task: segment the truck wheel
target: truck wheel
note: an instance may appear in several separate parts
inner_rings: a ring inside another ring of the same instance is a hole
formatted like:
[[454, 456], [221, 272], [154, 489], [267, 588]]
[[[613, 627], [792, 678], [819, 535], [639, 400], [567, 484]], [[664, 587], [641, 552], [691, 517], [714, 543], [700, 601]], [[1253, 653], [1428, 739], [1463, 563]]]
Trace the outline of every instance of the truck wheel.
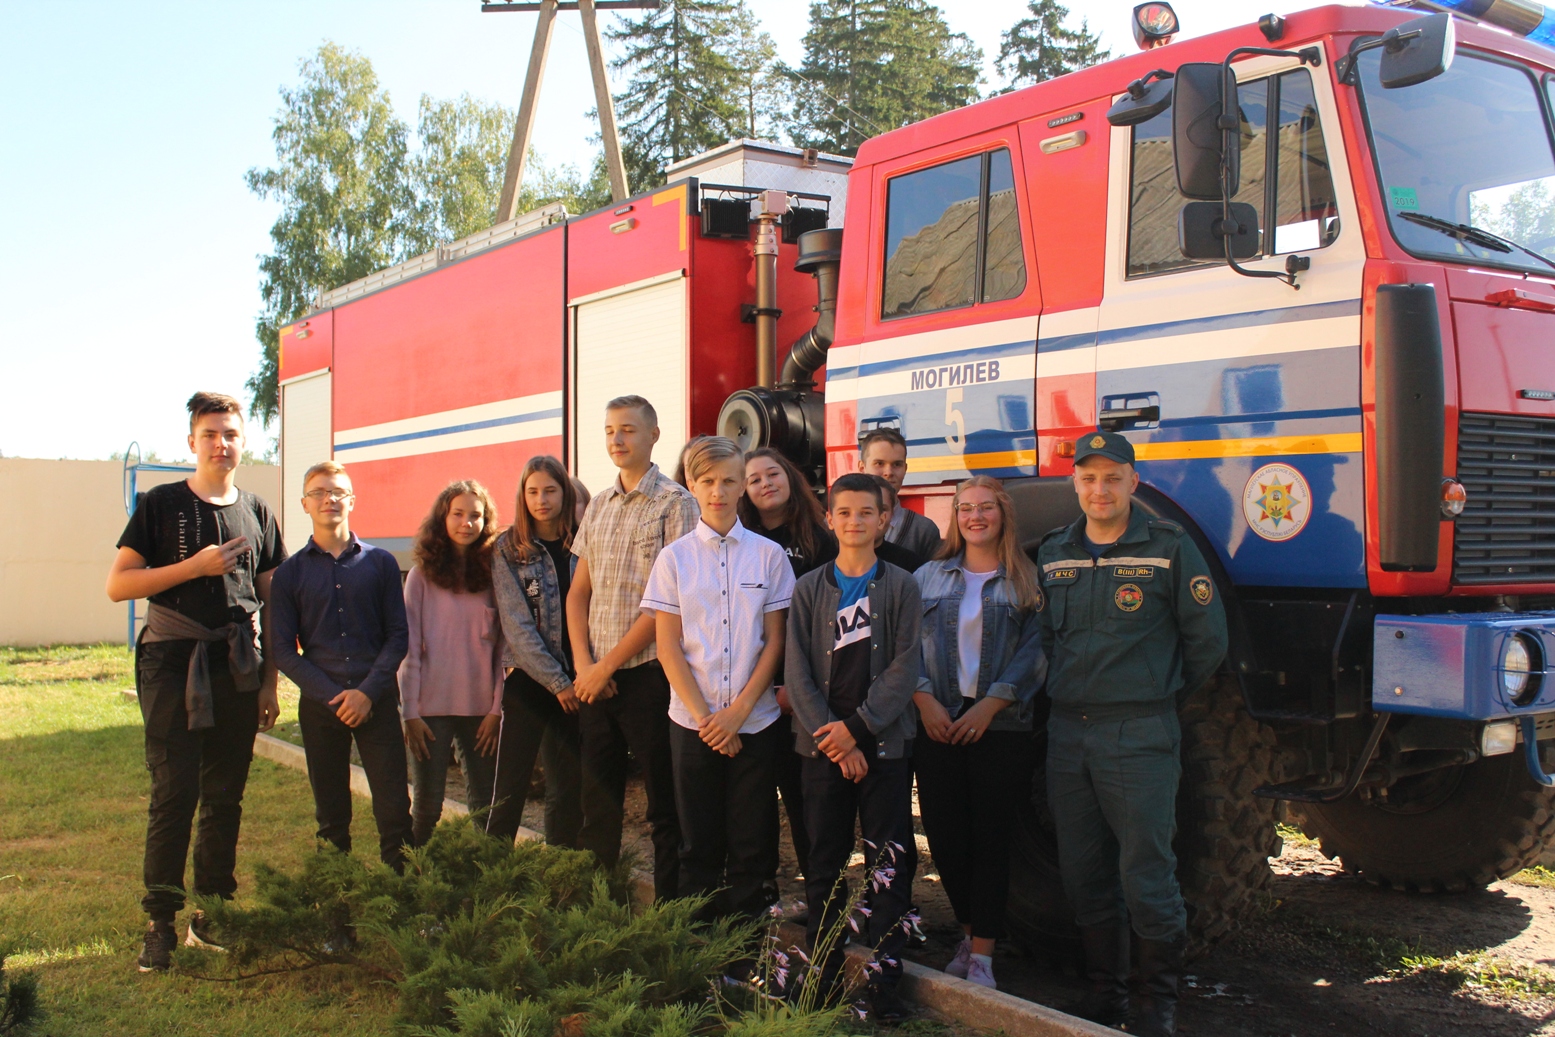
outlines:
[[1555, 792], [1540, 787], [1529, 777], [1521, 750], [1512, 754], [1487, 758], [1469, 765], [1443, 769], [1405, 779], [1390, 789], [1387, 801], [1375, 795], [1368, 802], [1355, 795], [1337, 803], [1302, 805], [1304, 830], [1320, 841], [1323, 854], [1341, 860], [1347, 870], [1376, 885], [1423, 892], [1455, 892], [1481, 887], [1538, 863], [1555, 840]]
[[[1234, 677], [1220, 676], [1192, 695], [1181, 711], [1183, 773], [1178, 802], [1178, 876], [1188, 908], [1191, 953], [1203, 952], [1256, 906], [1256, 895], [1270, 882], [1269, 858], [1281, 853], [1281, 841], [1274, 828], [1280, 804], [1252, 796], [1252, 790], [1271, 781], [1275, 761], [1273, 732], [1247, 715]], [[1072, 911], [1062, 893], [1057, 861], [1056, 834], [1047, 808], [1044, 770], [1039, 765], [1030, 801], [1023, 806], [1012, 842], [1012, 873], [1007, 918], [1012, 934], [1029, 948], [1062, 956], [1073, 953], [1079, 944]], [[1045, 760], [1045, 742], [1039, 739], [1040, 757]]]

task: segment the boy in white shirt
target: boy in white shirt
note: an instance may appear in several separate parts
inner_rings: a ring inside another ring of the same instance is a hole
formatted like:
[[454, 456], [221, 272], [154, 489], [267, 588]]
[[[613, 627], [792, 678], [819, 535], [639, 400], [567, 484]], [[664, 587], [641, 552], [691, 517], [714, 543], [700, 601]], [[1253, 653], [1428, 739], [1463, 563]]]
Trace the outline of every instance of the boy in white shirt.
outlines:
[[765, 909], [776, 847], [772, 844], [776, 830], [775, 755], [787, 749], [772, 681], [785, 647], [785, 620], [795, 581], [783, 548], [740, 525], [735, 509], [744, 487], [744, 458], [735, 442], [719, 436], [695, 442], [686, 455], [686, 476], [702, 512], [696, 529], [664, 548], [655, 562], [642, 599], [642, 610], [655, 612], [658, 657], [674, 693], [669, 709], [675, 797], [681, 830], [679, 894], [712, 896], [706, 914], [756, 916]]

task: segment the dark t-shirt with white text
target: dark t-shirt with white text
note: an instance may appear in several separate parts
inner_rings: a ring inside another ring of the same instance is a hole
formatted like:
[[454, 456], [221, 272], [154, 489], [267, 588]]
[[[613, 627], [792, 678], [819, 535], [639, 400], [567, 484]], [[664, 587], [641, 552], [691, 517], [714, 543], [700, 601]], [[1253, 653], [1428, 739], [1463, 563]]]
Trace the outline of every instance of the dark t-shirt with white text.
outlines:
[[276, 519], [264, 501], [251, 492], [239, 490], [238, 500], [229, 505], [213, 505], [199, 498], [184, 481], [154, 487], [144, 495], [116, 545], [138, 552], [152, 569], [175, 564], [211, 545], [219, 545], [239, 536], [247, 537], [251, 549], [240, 557], [234, 571], [223, 576], [201, 577], [182, 583], [149, 598], [152, 602], [176, 611], [208, 627], [217, 628], [258, 611], [260, 604], [255, 586], [256, 575], [276, 568], [287, 556]]

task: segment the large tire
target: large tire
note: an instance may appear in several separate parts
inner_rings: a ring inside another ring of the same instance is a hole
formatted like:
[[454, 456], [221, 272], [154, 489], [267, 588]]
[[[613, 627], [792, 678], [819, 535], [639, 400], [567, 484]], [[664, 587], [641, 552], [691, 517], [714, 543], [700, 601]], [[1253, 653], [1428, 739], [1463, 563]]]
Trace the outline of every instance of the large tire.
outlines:
[[1303, 829], [1320, 842], [1323, 853], [1373, 884], [1420, 892], [1457, 892], [1481, 887], [1538, 863], [1555, 840], [1555, 792], [1537, 785], [1528, 774], [1522, 750], [1513, 754], [1487, 758], [1466, 766], [1431, 772], [1404, 780], [1390, 790], [1387, 804], [1354, 796], [1333, 804], [1303, 804]]
[[[1191, 953], [1200, 953], [1222, 937], [1256, 905], [1256, 894], [1270, 882], [1269, 858], [1281, 853], [1281, 841], [1275, 830], [1278, 803], [1252, 796], [1252, 790], [1271, 780], [1274, 763], [1274, 734], [1247, 714], [1234, 678], [1220, 676], [1193, 695], [1181, 711], [1183, 775], [1178, 798], [1177, 871], [1188, 910]], [[1012, 935], [1033, 950], [1066, 953], [1077, 946], [1078, 935], [1059, 878], [1054, 827], [1047, 807], [1044, 768], [1039, 766], [1029, 803], [1023, 804], [1012, 843], [1012, 876], [1007, 918]]]

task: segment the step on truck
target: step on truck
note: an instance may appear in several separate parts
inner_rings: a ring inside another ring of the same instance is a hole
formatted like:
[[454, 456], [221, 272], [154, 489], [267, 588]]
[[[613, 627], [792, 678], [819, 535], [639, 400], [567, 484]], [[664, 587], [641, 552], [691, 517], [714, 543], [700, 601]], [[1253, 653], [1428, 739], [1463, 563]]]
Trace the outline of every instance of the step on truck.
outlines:
[[[1176, 851], [1195, 940], [1215, 940], [1255, 903], [1287, 816], [1365, 879], [1414, 891], [1478, 888], [1536, 862], [1555, 838], [1549, 745], [1555, 731], [1555, 227], [1555, 51], [1538, 5], [1443, 1], [1475, 16], [1331, 5], [1184, 40], [1166, 3], [1135, 8], [1139, 52], [878, 136], [849, 159], [745, 140], [671, 168], [668, 186], [592, 214], [531, 214], [334, 292], [282, 335], [282, 469], [292, 499], [306, 465], [331, 454], [353, 470], [359, 533], [405, 554], [421, 514], [444, 481], [473, 475], [510, 500], [524, 458], [554, 452], [595, 491], [610, 477], [595, 431], [604, 399], [635, 391], [654, 399], [666, 430], [654, 459], [670, 469], [686, 436], [711, 431], [781, 448], [822, 485], [856, 466], [861, 433], [896, 427], [910, 443], [905, 504], [947, 525], [954, 484], [972, 474], [999, 476], [1016, 499], [1025, 546], [1079, 514], [1070, 479], [1076, 439], [1101, 427], [1127, 436], [1139, 457], [1139, 506], [1183, 525], [1211, 565], [1230, 620], [1231, 650], [1222, 674], [1183, 701], [1184, 767]], [[1039, 772], [1015, 842], [1010, 927], [1034, 943], [1071, 934]], [[284, 517], [289, 540], [307, 538], [301, 511]]]

